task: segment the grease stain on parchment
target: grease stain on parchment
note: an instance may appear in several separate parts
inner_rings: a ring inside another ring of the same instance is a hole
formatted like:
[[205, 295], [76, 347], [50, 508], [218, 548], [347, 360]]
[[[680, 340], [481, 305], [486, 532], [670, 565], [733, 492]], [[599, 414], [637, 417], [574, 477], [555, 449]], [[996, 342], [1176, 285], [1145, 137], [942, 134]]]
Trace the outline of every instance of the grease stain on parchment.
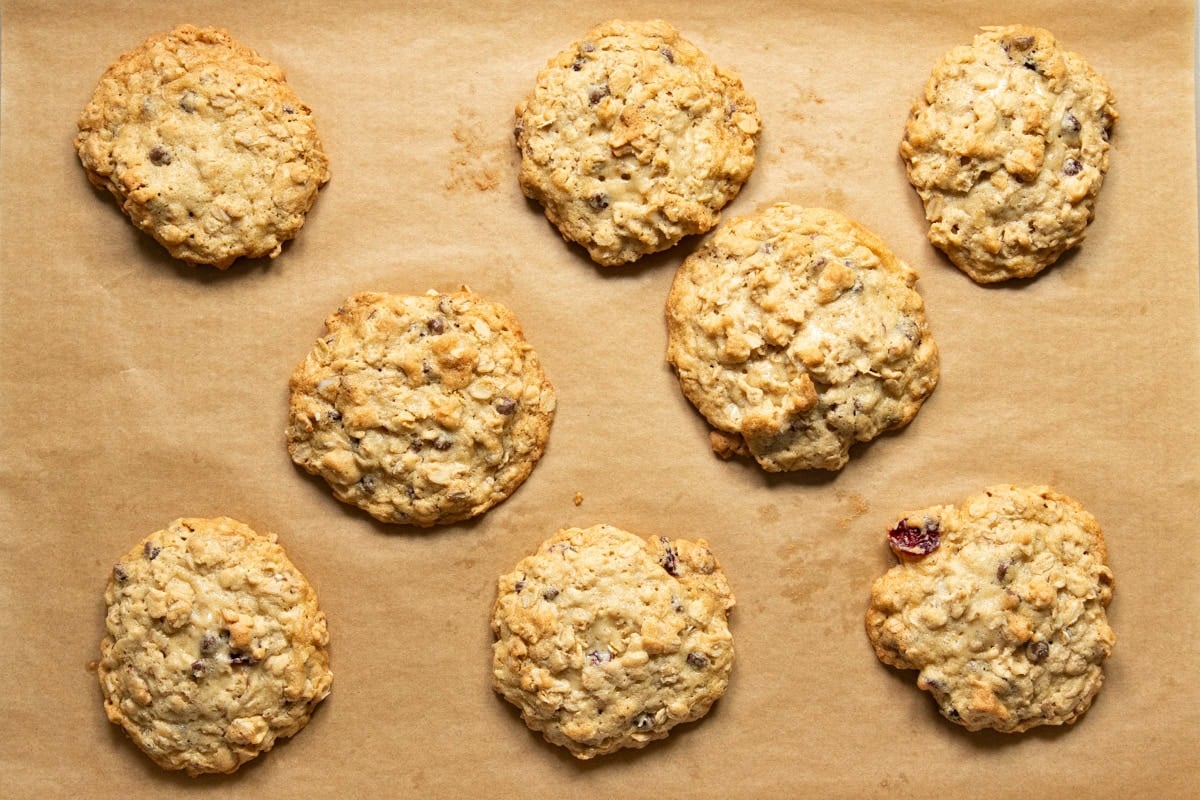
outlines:
[[510, 136], [497, 133], [482, 123], [477, 113], [468, 109], [462, 109], [450, 133], [453, 141], [450, 151], [449, 175], [441, 187], [447, 191], [474, 191], [485, 192], [497, 189], [509, 172], [513, 146]]

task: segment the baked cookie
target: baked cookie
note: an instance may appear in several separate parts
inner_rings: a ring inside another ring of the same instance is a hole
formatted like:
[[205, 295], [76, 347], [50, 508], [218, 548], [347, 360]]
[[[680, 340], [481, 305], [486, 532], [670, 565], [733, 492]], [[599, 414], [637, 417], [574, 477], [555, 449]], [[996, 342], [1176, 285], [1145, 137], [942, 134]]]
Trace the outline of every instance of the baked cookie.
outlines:
[[534, 91], [516, 107], [516, 142], [521, 154], [520, 185], [527, 196], [539, 202], [565, 239], [581, 244], [599, 265], [620, 265], [671, 247], [685, 236], [708, 231], [718, 222], [720, 210], [735, 196], [752, 171], [760, 122], [756, 105], [735, 75], [717, 66], [669, 24], [663, 21], [629, 22], [615, 20], [600, 25], [552, 59], [538, 75]]
[[645, 539], [606, 524], [586, 529], [562, 529], [500, 580], [492, 617], [494, 690], [519, 708], [527, 725], [552, 743], [566, 747], [577, 758], [588, 759], [624, 748], [639, 748], [665, 737], [674, 726], [701, 718], [726, 690], [735, 652], [726, 618], [735, 601], [722, 570], [704, 540], [692, 542], [655, 536]]
[[1109, 86], [1079, 55], [1063, 50], [1049, 31], [1029, 26], [986, 27], [971, 45], [953, 49], [937, 63], [921, 97], [911, 111], [900, 149], [910, 180], [924, 202], [930, 241], [976, 282], [987, 283], [1033, 276], [1056, 262], [1062, 253], [1082, 241], [1108, 166], [1109, 134], [1118, 116]]
[[75, 144], [90, 182], [111, 192], [135, 226], [150, 234], [177, 259], [224, 268], [240, 257], [278, 256], [284, 243], [297, 235], [321, 185], [329, 179], [328, 161], [318, 138], [310, 108], [301, 102], [286, 82], [282, 70], [237, 41], [224, 30], [183, 25], [166, 34], [154, 36], [109, 66], [79, 120]]
[[487, 301], [466, 289], [455, 293], [412, 296], [378, 293], [356, 294], [326, 320], [328, 332], [292, 374], [290, 416], [286, 437], [292, 459], [309, 472], [324, 477], [339, 500], [361, 507], [381, 521], [425, 526], [476, 517], [507, 497], [526, 479], [545, 449], [555, 409], [555, 394], [515, 316], [505, 306]]
[[918, 274], [894, 255], [877, 236], [836, 212], [781, 203], [753, 215], [727, 221], [679, 267], [667, 302], [668, 356], [685, 395], [713, 427], [712, 446], [719, 455], [750, 454], [765, 470], [839, 469], [847, 462], [851, 445], [908, 423], [935, 386], [939, 375], [938, 351], [925, 319], [923, 301], [914, 289]]
[[1102, 667], [1115, 641], [1105, 610], [1111, 600], [1114, 582], [1106, 561], [1106, 546], [1098, 522], [1075, 501], [1044, 486], [1025, 488], [996, 485], [956, 506], [941, 505], [909, 513], [888, 533], [889, 543], [901, 562], [875, 581], [866, 618], [867, 633], [880, 660], [898, 668], [919, 670], [917, 686], [932, 693], [943, 716], [972, 730], [990, 728], [1004, 732], [1020, 732], [1036, 726], [1072, 723], [1089, 708], [1103, 681]]
[[293, 736], [306, 725], [317, 704], [331, 692], [326, 617], [318, 608], [316, 593], [271, 535], [260, 535], [235, 519], [179, 519], [142, 540], [114, 566], [106, 591], [107, 615], [98, 673], [108, 719], [119, 725], [148, 756], [165, 769], [184, 769], [190, 774], [233, 772], [243, 763], [272, 748], [278, 739]]

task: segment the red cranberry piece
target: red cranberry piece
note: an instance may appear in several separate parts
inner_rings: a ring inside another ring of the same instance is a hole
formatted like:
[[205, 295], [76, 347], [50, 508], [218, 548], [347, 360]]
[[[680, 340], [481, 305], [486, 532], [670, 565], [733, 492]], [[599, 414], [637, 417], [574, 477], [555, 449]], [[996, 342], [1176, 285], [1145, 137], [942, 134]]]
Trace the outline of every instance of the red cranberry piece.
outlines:
[[937, 520], [925, 518], [920, 525], [913, 525], [907, 520], [901, 520], [895, 527], [888, 531], [888, 540], [890, 548], [898, 555], [925, 556], [937, 549], [940, 544], [940, 535], [939, 524]]

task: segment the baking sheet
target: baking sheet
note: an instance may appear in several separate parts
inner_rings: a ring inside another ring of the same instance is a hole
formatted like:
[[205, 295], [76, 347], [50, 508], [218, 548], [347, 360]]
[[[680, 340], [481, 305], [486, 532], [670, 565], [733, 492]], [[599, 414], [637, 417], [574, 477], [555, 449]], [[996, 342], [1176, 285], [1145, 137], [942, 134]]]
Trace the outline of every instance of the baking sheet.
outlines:
[[[1200, 711], [1197, 648], [1200, 369], [1192, 3], [653, 3], [123, 3], [3, 1], [0, 82], [0, 492], [0, 675], [0, 793], [7, 797], [264, 796], [825, 796], [1184, 796], [1194, 790]], [[727, 213], [744, 214], [777, 200], [833, 207], [871, 227], [916, 268], [943, 361], [942, 383], [909, 428], [859, 449], [841, 473], [776, 476], [710, 455], [704, 423], [682, 397], [665, 360], [664, 300], [675, 268], [696, 241], [627, 268], [601, 270], [562, 240], [517, 188], [511, 112], [547, 59], [604, 18], [667, 17], [716, 61], [735, 70], [758, 101], [764, 127], [755, 174]], [[363, 289], [413, 292], [467, 285], [515, 310], [560, 395], [548, 454], [518, 493], [478, 521], [430, 531], [385, 526], [334, 500], [324, 484], [294, 469], [284, 448], [288, 377], [341, 299]], [[941, 719], [913, 678], [877, 663], [861, 626], [871, 580], [892, 564], [883, 532], [905, 510], [961, 498], [995, 482], [1049, 483], [1082, 501], [1104, 525], [1117, 585], [1109, 615], [1118, 639], [1097, 704], [1073, 727], [1010, 736], [967, 732]], [[103, 629], [103, 590], [112, 562], [136, 540], [179, 516], [224, 514], [275, 533], [318, 590], [331, 627], [335, 687], [306, 730], [232, 776], [191, 779], [159, 770], [105, 719], [92, 671]], [[490, 613], [495, 578], [561, 526], [604, 522], [640, 532], [709, 539], [739, 599], [732, 620], [738, 657], [729, 691], [707, 718], [646, 749], [583, 764], [540, 740], [490, 688]], [[315, 114], [334, 172], [299, 238], [275, 261], [241, 262], [225, 273], [175, 263], [86, 181], [71, 144], [76, 119], [105, 67], [122, 52], [182, 21], [221, 26], [280, 65]], [[1112, 83], [1121, 115], [1096, 219], [1083, 246], [1039, 279], [993, 288], [975, 286], [926, 243], [920, 205], [895, 154], [907, 110], [936, 59], [985, 24], [1043, 24]]]

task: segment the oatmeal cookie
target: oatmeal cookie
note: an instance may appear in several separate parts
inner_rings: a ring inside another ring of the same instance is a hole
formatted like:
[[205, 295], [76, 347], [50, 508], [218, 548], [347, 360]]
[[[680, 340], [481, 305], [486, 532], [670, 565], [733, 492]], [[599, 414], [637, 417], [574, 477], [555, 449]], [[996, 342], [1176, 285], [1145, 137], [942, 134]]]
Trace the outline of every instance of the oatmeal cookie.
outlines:
[[150, 234], [177, 259], [224, 269], [240, 257], [278, 256], [284, 243], [297, 235], [321, 185], [329, 179], [328, 161], [317, 135], [311, 111], [286, 83], [282, 70], [219, 29], [183, 25], [166, 34], [153, 36], [109, 66], [79, 120], [75, 145], [90, 182], [110, 192], [136, 226]]
[[271, 535], [261, 535], [230, 518], [202, 519], [180, 519], [147, 537], [115, 563], [105, 594], [107, 634], [102, 642], [98, 673], [108, 719], [122, 727], [132, 740], [162, 768], [186, 770], [189, 774], [228, 773], [302, 729], [331, 686], [326, 618], [318, 608], [316, 593]]
[[494, 690], [519, 708], [527, 725], [552, 743], [566, 747], [577, 758], [588, 759], [624, 748], [638, 748], [666, 736], [674, 726], [701, 718], [726, 690], [735, 652], [726, 618], [735, 601], [722, 570], [705, 541], [672, 540], [658, 535], [645, 539], [606, 524], [586, 529], [562, 529], [500, 580], [492, 617]]
[[584, 246], [594, 261], [605, 266], [620, 265], [671, 247], [685, 236], [705, 232], [717, 223], [720, 211], [738, 192], [752, 171], [760, 122], [755, 101], [745, 92], [739, 78], [714, 64], [669, 24], [663, 21], [627, 22], [616, 20], [600, 25], [552, 59], [538, 75], [534, 91], [516, 107], [516, 142], [521, 154], [519, 181], [525, 195], [539, 202], [564, 238]]
[[423, 526], [453, 522], [479, 515], [506, 498], [526, 479], [545, 449], [555, 409], [555, 394], [512, 311], [464, 289], [456, 293], [413, 296], [378, 293], [356, 294], [326, 320], [327, 332], [292, 374], [290, 416], [286, 437], [291, 458], [303, 468], [326, 479], [339, 500], [361, 507], [382, 521]]
[[1109, 135], [1118, 117], [1110, 87], [1079, 55], [1063, 50], [1049, 31], [1029, 26], [985, 27], [972, 45], [955, 48], [937, 63], [921, 97], [911, 111], [900, 149], [910, 180], [924, 202], [930, 241], [976, 282], [987, 283], [1034, 276], [1056, 262], [1063, 253], [1083, 240], [1109, 163]]
[[940, 376], [938, 351], [926, 321], [922, 299], [913, 288], [919, 276], [875, 235], [836, 212], [779, 203], [757, 214], [725, 222], [677, 271], [667, 304], [668, 359], [677, 373], [683, 393], [713, 427], [712, 446], [718, 455], [751, 454], [765, 470], [840, 469], [848, 461], [850, 446], [910, 422]]
[[956, 506], [942, 505], [908, 513], [888, 534], [889, 543], [901, 562], [875, 581], [866, 618], [867, 633], [879, 659], [892, 666], [919, 671], [917, 686], [932, 693], [943, 716], [974, 731], [986, 728], [1017, 733], [1037, 726], [1073, 723], [1089, 708], [1103, 681], [1103, 666], [1116, 640], [1105, 615], [1115, 586], [1101, 529], [1095, 519], [1075, 501], [1044, 486], [1021, 488], [1001, 484]]

